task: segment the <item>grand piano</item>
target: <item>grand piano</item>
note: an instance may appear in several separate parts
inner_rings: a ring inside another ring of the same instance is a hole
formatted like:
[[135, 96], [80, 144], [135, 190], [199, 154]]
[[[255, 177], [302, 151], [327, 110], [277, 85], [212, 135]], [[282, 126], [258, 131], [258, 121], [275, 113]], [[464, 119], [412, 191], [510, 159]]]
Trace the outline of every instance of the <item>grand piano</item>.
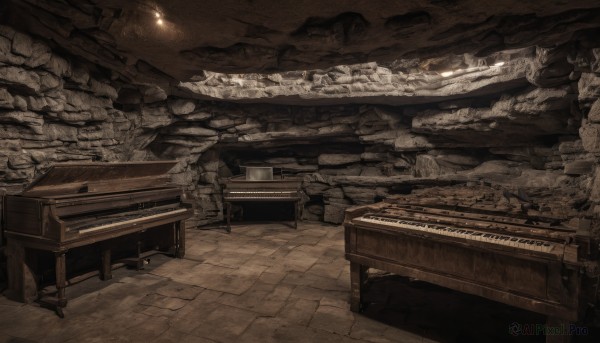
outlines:
[[232, 203], [255, 202], [289, 202], [293, 203], [294, 209], [294, 228], [297, 228], [297, 223], [302, 197], [300, 188], [302, 179], [295, 177], [286, 177], [281, 172], [279, 176], [274, 176], [273, 167], [243, 167], [245, 170], [245, 174], [228, 178], [222, 183], [223, 191], [223, 198], [226, 209], [226, 214], [227, 232], [231, 232]]
[[[67, 284], [67, 262], [68, 252], [87, 246], [94, 245], [100, 247], [101, 262], [99, 272], [102, 279], [111, 279], [111, 249], [121, 239], [133, 237], [133, 259], [139, 268], [142, 263], [142, 253], [163, 252], [182, 258], [185, 253], [185, 233], [184, 220], [192, 215], [191, 204], [186, 201], [180, 188], [169, 185], [167, 172], [175, 165], [177, 161], [154, 161], [150, 162], [104, 163], [65, 163], [52, 166], [32, 182], [21, 194], [6, 196], [4, 200], [5, 234], [8, 259], [9, 296], [28, 303], [38, 297], [37, 253], [48, 252], [54, 254], [54, 266], [56, 290], [56, 297], [43, 297], [40, 301], [54, 305], [58, 315], [63, 317], [63, 308], [67, 303], [65, 288]], [[152, 240], [153, 250], [145, 251], [145, 240]]]
[[[359, 313], [364, 307], [363, 296], [368, 288], [368, 268], [374, 268], [486, 298], [545, 315], [549, 326], [567, 325], [581, 319], [588, 305], [596, 303], [596, 292], [599, 275], [598, 262], [598, 241], [590, 236], [590, 221], [582, 217], [574, 229], [555, 217], [534, 216], [517, 211], [500, 210], [472, 203], [467, 205], [453, 200], [451, 195], [446, 203], [435, 203], [419, 197], [398, 196], [379, 203], [351, 208], [345, 212], [345, 256], [351, 263], [351, 309]], [[566, 337], [547, 336], [547, 341], [555, 341]], [[473, 191], [485, 198], [485, 190]]]

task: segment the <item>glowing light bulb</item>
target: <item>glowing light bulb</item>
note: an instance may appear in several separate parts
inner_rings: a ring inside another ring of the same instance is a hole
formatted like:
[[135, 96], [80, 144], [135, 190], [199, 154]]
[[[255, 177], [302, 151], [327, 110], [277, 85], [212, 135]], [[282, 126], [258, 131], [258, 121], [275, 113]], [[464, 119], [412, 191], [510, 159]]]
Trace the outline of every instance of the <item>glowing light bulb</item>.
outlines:
[[156, 11], [155, 13], [155, 17], [158, 18], [162, 17], [161, 16], [161, 14], [160, 13]]
[[156, 23], [157, 23], [157, 24], [162, 26], [163, 24], [163, 20], [159, 18]]
[[445, 71], [447, 72], [442, 72], [440, 75], [443, 77], [447, 77], [453, 75], [454, 71]]
[[499, 67], [504, 65], [506, 63], [504, 62], [498, 62], [494, 64], [494, 66]]

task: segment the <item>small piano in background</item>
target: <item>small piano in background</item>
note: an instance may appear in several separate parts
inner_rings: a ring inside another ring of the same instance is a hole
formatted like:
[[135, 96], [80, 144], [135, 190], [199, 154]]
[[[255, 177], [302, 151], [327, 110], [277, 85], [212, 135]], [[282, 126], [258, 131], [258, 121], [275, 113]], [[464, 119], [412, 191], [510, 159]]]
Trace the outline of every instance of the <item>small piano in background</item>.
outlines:
[[300, 188], [302, 179], [295, 177], [285, 177], [281, 171], [280, 175], [274, 176], [272, 167], [241, 167], [245, 169], [245, 175], [235, 176], [227, 179], [222, 183], [223, 191], [223, 200], [226, 207], [226, 212], [227, 232], [231, 232], [232, 203], [236, 202], [240, 203], [247, 202], [263, 202], [266, 204], [269, 202], [289, 202], [293, 203], [294, 209], [294, 228], [297, 228], [300, 202], [302, 198]]
[[[493, 300], [548, 316], [548, 326], [566, 325], [581, 320], [589, 304], [595, 304], [599, 278], [598, 259], [598, 241], [589, 235], [589, 220], [581, 218], [579, 228], [569, 228], [555, 218], [535, 216], [491, 210], [471, 205], [425, 203], [421, 197], [399, 197], [375, 204], [347, 209], [345, 220], [345, 251], [351, 267], [351, 310], [358, 312], [366, 305], [362, 300], [368, 284], [368, 268], [374, 268]], [[548, 342], [565, 337], [546, 336]]]
[[153, 161], [149, 162], [56, 164], [33, 181], [21, 194], [6, 196], [4, 201], [5, 237], [7, 243], [9, 294], [21, 301], [29, 302], [39, 297], [38, 290], [37, 262], [41, 253], [48, 252], [54, 254], [54, 269], [57, 293], [55, 297], [39, 299], [44, 303], [52, 304], [61, 318], [67, 302], [65, 291], [67, 284], [67, 259], [70, 251], [92, 245], [99, 246], [101, 263], [99, 272], [102, 279], [110, 279], [112, 270], [111, 249], [126, 238], [133, 238], [134, 266], [141, 267], [142, 259], [152, 253], [163, 252], [182, 258], [185, 252], [185, 229], [184, 220], [192, 216], [191, 204], [186, 202], [181, 189], [169, 185], [168, 171], [175, 165], [177, 161]]

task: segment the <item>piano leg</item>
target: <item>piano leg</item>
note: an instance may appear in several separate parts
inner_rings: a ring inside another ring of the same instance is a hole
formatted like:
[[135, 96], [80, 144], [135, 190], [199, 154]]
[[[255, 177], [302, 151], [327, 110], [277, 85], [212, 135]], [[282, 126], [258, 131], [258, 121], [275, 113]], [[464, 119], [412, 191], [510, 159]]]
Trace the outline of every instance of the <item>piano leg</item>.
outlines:
[[101, 273], [100, 278], [103, 280], [108, 280], [112, 279], [111, 253], [111, 250], [109, 245], [107, 244], [103, 244], [102, 248], [101, 257]]
[[183, 258], [185, 254], [185, 224], [183, 221], [179, 221], [174, 223], [175, 228], [176, 242], [176, 257], [179, 258]]
[[295, 222], [294, 225], [294, 229], [297, 229], [298, 224], [299, 206], [299, 202], [297, 201], [295, 202], [294, 203], [294, 218]]
[[56, 305], [56, 312], [59, 317], [64, 318], [63, 308], [66, 307], [67, 303], [65, 290], [66, 286], [66, 255], [65, 251], [60, 251], [55, 253], [56, 263], [55, 267], [56, 279], [57, 296]]
[[136, 232], [135, 235], [135, 242], [136, 250], [135, 255], [134, 257], [126, 258], [118, 261], [122, 262], [129, 267], [133, 267], [137, 270], [142, 270], [144, 267], [144, 260], [142, 257], [142, 240], [140, 236], [140, 232]]
[[231, 202], [226, 202], [227, 213], [226, 224], [226, 230], [229, 234], [231, 231], [231, 224], [232, 206]]
[[367, 280], [367, 273], [368, 267], [354, 262], [350, 262], [351, 292], [351, 310], [354, 312], [360, 312], [364, 309], [365, 305], [362, 301], [362, 296], [364, 289], [363, 289]]

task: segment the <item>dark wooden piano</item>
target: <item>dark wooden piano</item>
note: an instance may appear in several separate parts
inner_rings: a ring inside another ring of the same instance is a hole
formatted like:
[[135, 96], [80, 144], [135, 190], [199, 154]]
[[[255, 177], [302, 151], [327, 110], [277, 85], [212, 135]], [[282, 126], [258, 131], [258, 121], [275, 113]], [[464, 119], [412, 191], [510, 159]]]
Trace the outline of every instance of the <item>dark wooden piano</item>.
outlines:
[[302, 198], [300, 188], [302, 179], [294, 177], [287, 177], [282, 174], [275, 177], [273, 175], [273, 168], [269, 167], [245, 167], [246, 171], [246, 175], [239, 175], [227, 179], [222, 183], [223, 191], [223, 198], [226, 209], [227, 232], [231, 232], [232, 203], [237, 202], [292, 202], [294, 207], [294, 228], [297, 228], [298, 217], [300, 209], [300, 202]]
[[[398, 197], [375, 204], [351, 208], [346, 211], [345, 225], [345, 251], [351, 267], [351, 310], [358, 312], [364, 307], [362, 300], [368, 280], [368, 268], [374, 268], [486, 298], [545, 315], [552, 326], [580, 320], [588, 304], [596, 302], [596, 292], [599, 274], [598, 267], [598, 242], [589, 236], [589, 220], [581, 219], [579, 228], [568, 227], [555, 218], [534, 217], [480, 208], [472, 204], [467, 207], [456, 203], [436, 205], [408, 197]], [[566, 337], [548, 336], [547, 341], [559, 340]]]
[[22, 301], [28, 302], [38, 297], [38, 287], [31, 257], [36, 252], [51, 252], [55, 255], [56, 296], [42, 301], [54, 305], [59, 316], [63, 316], [62, 308], [66, 306], [65, 288], [67, 284], [67, 254], [70, 250], [94, 244], [101, 245], [101, 259], [100, 274], [103, 279], [111, 279], [111, 243], [120, 238], [135, 236], [137, 245], [134, 259], [140, 267], [142, 240], [147, 230], [157, 237], [157, 252], [166, 252], [180, 258], [185, 254], [185, 233], [184, 220], [191, 216], [191, 205], [186, 202], [181, 189], [169, 185], [167, 172], [175, 165], [177, 161], [154, 161], [148, 162], [56, 164], [37, 178], [20, 194], [5, 197], [4, 212], [8, 262], [9, 294]]

